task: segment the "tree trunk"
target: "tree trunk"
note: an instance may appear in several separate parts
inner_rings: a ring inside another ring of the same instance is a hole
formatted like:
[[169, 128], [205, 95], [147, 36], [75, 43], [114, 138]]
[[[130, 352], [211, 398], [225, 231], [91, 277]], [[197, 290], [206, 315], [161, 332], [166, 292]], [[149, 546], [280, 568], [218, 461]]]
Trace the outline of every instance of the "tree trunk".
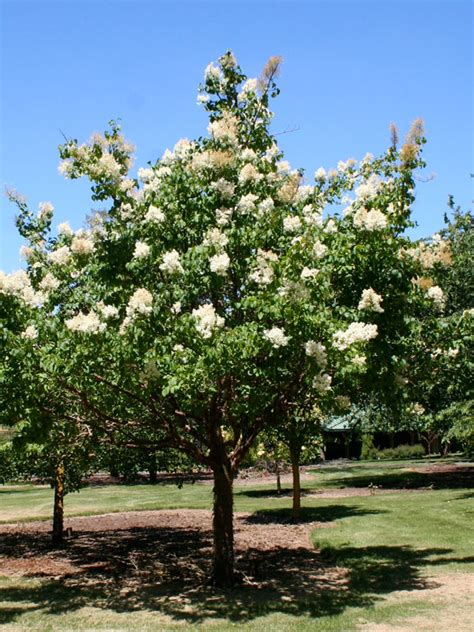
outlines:
[[53, 543], [57, 545], [63, 543], [64, 519], [64, 480], [65, 474], [64, 469], [64, 465], [61, 463], [55, 466], [54, 495], [53, 523], [52, 538]]
[[299, 450], [290, 448], [290, 453], [292, 469], [293, 485], [293, 497], [292, 512], [293, 518], [296, 522], [300, 519], [301, 497], [300, 475], [299, 462]]
[[223, 462], [213, 468], [214, 478], [213, 501], [213, 536], [214, 540], [212, 580], [215, 587], [226, 588], [233, 586], [235, 578], [234, 571], [233, 513], [233, 479], [230, 466]]
[[157, 464], [156, 453], [154, 452], [150, 455], [149, 462], [148, 470], [149, 474], [149, 481], [152, 485], [157, 483]]
[[277, 493], [280, 494], [281, 494], [282, 488], [281, 489], [281, 484], [280, 465], [278, 461], [276, 463], [276, 473]]
[[345, 454], [345, 458], [348, 459], [350, 458], [351, 436], [349, 434], [345, 434], [344, 437]]

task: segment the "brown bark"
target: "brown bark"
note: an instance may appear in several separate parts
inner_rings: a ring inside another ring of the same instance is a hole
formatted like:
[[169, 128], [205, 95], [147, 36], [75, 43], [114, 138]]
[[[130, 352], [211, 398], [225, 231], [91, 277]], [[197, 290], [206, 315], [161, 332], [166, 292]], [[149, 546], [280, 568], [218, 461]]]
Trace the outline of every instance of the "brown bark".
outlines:
[[148, 471], [149, 473], [149, 481], [152, 485], [157, 483], [157, 464], [156, 453], [153, 452], [150, 456], [149, 461]]
[[64, 521], [64, 477], [65, 479], [64, 465], [61, 463], [55, 466], [54, 495], [53, 521], [52, 538], [53, 543], [57, 545], [63, 543]]
[[213, 536], [214, 540], [212, 582], [216, 587], [225, 588], [231, 587], [234, 583], [235, 578], [234, 571], [234, 548], [233, 525], [233, 480], [231, 468], [228, 463], [223, 460], [220, 464], [216, 464], [213, 468], [214, 478], [213, 501]]
[[276, 473], [277, 493], [280, 494], [281, 494], [282, 490], [281, 485], [281, 480], [280, 467], [278, 462], [277, 461], [276, 468]]
[[293, 518], [296, 522], [300, 519], [301, 499], [300, 471], [299, 466], [299, 451], [294, 448], [290, 450], [290, 455], [292, 468], [293, 484], [293, 491], [292, 512]]

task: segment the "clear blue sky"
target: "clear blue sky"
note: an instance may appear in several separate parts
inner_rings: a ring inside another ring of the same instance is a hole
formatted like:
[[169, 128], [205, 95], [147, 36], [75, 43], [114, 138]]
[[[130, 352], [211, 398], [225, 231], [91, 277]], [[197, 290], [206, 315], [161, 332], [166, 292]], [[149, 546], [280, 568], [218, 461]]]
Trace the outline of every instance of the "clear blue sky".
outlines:
[[[284, 59], [280, 83], [282, 94], [272, 105], [276, 113], [273, 131], [298, 130], [281, 136], [280, 143], [293, 167], [304, 167], [310, 175], [319, 166], [331, 167], [350, 157], [360, 158], [368, 151], [379, 153], [388, 145], [388, 124], [394, 120], [404, 134], [414, 117], [424, 117], [428, 135], [426, 176], [435, 176], [429, 182], [419, 182], [415, 216], [420, 226], [414, 234], [425, 237], [440, 228], [448, 194], [452, 193], [465, 209], [470, 206], [473, 165], [473, 107], [472, 2], [460, 0], [334, 1], [190, 1], [44, 1], [1, 0], [1, 184], [21, 191], [35, 210], [40, 201], [52, 201], [56, 209], [56, 223], [69, 219], [76, 229], [93, 206], [86, 182], [63, 180], [57, 172], [57, 145], [63, 141], [61, 131], [84, 142], [92, 132], [104, 130], [109, 119], [121, 117], [125, 135], [137, 145], [137, 167], [157, 158], [181, 137], [193, 138], [205, 132], [205, 114], [196, 104], [196, 89], [207, 63], [231, 47], [248, 76], [257, 76], [269, 55], [280, 54]], [[22, 265], [17, 254], [21, 244], [13, 224], [14, 211], [3, 195], [0, 201], [0, 268], [8, 272]]]

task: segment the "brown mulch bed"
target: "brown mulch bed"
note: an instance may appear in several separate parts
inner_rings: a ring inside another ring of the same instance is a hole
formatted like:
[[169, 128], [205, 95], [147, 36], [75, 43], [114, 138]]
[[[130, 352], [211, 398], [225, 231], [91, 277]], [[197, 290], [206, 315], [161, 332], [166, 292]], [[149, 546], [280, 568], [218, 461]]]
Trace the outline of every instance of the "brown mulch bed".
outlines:
[[[192, 566], [197, 574], [205, 574], [205, 560], [210, 558], [212, 549], [211, 512], [203, 510], [169, 510], [114, 513], [89, 517], [68, 518], [65, 527], [72, 529], [72, 534], [59, 549], [53, 548], [50, 542], [50, 523], [45, 521], [7, 524], [0, 525], [0, 575], [45, 576], [70, 576], [98, 571], [113, 575], [119, 572], [140, 571], [153, 564], [155, 572], [186, 575], [186, 565]], [[236, 556], [239, 562], [245, 558], [245, 566], [252, 566], [252, 575], [260, 564], [259, 556], [263, 559], [270, 554], [283, 551], [294, 554], [299, 551], [315, 554], [309, 539], [309, 532], [320, 523], [285, 524], [280, 521], [252, 520], [251, 514], [240, 513], [235, 518]]]

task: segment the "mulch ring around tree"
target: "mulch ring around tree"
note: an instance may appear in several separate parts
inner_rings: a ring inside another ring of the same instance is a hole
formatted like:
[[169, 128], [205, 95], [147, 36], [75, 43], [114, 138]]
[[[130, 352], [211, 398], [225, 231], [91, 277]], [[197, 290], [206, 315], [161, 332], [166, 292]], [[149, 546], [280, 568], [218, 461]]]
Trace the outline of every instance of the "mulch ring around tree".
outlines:
[[[212, 551], [211, 511], [202, 510], [161, 510], [115, 513], [86, 517], [68, 518], [65, 523], [66, 531], [71, 529], [71, 534], [60, 548], [54, 548], [50, 541], [51, 525], [49, 521], [4, 524], [0, 525], [0, 575], [9, 575], [35, 577], [65, 577], [99, 575], [114, 577], [153, 575], [154, 579], [166, 580], [194, 581], [199, 577], [205, 579]], [[327, 526], [316, 522], [294, 524], [285, 519], [257, 517], [244, 513], [235, 514], [235, 549], [237, 564], [250, 581], [259, 576], [263, 579], [266, 574], [265, 569], [270, 563], [274, 580], [276, 569], [277, 557], [298, 557], [298, 553], [310, 557], [316, 553], [309, 539], [310, 533], [316, 526]], [[315, 556], [312, 572], [321, 573], [323, 565]]]

